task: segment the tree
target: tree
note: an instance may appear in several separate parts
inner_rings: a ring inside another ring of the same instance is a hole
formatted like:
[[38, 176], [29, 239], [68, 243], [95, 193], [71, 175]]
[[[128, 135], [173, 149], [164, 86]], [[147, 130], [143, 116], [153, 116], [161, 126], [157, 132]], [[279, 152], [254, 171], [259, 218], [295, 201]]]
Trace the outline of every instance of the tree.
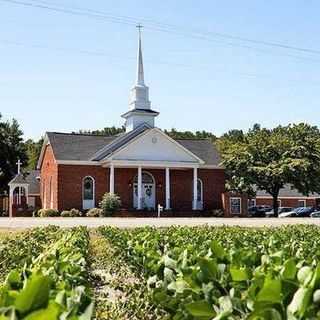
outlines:
[[242, 190], [250, 188], [255, 185], [259, 189], [264, 190], [272, 196], [275, 215], [278, 213], [278, 201], [279, 191], [283, 188], [285, 184], [289, 184], [305, 195], [314, 192], [320, 192], [320, 133], [317, 127], [302, 123], [285, 126], [279, 126], [273, 129], [262, 128], [257, 124], [247, 133], [242, 136], [237, 135], [237, 140], [233, 134], [230, 140], [226, 138], [222, 153], [223, 161], [229, 179], [229, 183], [231, 187]]
[[1, 121], [2, 117], [0, 113], [0, 193], [8, 189], [8, 182], [13, 178], [17, 171], [17, 167], [16, 163], [19, 158], [22, 162], [22, 164], [27, 164], [27, 156], [25, 146], [23, 143], [23, 137], [22, 139], [23, 132], [20, 130], [18, 122], [14, 119], [11, 122], [7, 121]]
[[164, 132], [172, 138], [177, 139], [210, 139], [213, 143], [216, 139], [216, 137], [213, 133], [205, 131], [196, 131], [195, 133], [190, 131], [179, 131], [173, 128], [170, 130], [164, 130]]
[[25, 142], [26, 150], [28, 158], [27, 170], [32, 170], [36, 169], [37, 164], [41, 151], [43, 143], [43, 138], [42, 138], [38, 141], [36, 141], [36, 142], [31, 139], [29, 139]]
[[92, 130], [79, 130], [78, 134], [84, 134], [99, 135], [108, 136], [112, 136], [125, 132], [125, 127], [118, 128], [114, 126], [110, 127], [105, 127], [104, 129]]

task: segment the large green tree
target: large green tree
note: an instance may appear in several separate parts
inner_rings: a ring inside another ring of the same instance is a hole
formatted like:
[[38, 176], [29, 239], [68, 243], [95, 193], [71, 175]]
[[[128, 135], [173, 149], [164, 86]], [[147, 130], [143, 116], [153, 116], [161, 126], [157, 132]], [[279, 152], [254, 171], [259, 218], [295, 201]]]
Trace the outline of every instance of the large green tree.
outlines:
[[23, 133], [20, 129], [18, 122], [14, 119], [11, 121], [3, 121], [0, 113], [0, 193], [8, 189], [8, 182], [13, 178], [17, 171], [17, 160], [20, 159], [24, 165], [27, 163], [27, 157], [26, 150], [25, 146], [23, 142]]
[[302, 123], [285, 126], [279, 126], [273, 129], [262, 128], [258, 125], [256, 125], [246, 133], [233, 132], [229, 135], [224, 136], [219, 142], [220, 148], [231, 188], [242, 190], [250, 190], [255, 185], [259, 189], [264, 190], [272, 196], [275, 214], [277, 215], [278, 211], [278, 201], [279, 191], [283, 188], [285, 184], [290, 184], [300, 192], [306, 195], [310, 193], [320, 191], [320, 133], [318, 128], [307, 124]]
[[35, 141], [31, 139], [28, 139], [25, 143], [26, 150], [28, 158], [27, 169], [28, 170], [32, 170], [36, 169], [37, 163], [40, 155], [43, 142], [43, 138], [39, 139], [41, 140]]

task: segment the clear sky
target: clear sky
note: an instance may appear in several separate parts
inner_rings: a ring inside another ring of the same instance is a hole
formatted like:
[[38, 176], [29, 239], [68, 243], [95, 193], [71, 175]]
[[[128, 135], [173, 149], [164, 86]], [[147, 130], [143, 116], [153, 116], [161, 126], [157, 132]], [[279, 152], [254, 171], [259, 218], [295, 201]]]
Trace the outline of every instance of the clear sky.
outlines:
[[[112, 125], [121, 126], [124, 120], [119, 116], [128, 110], [129, 91], [135, 80], [137, 36], [135, 21], [141, 21], [145, 26], [143, 33], [143, 47], [146, 83], [150, 88], [150, 98], [154, 109], [161, 112], [155, 124], [161, 128], [174, 128], [182, 130], [208, 130], [218, 135], [232, 128], [246, 129], [256, 122], [266, 126], [303, 121], [318, 125], [320, 117], [320, 83], [319, 79], [320, 63], [320, 2], [315, 0], [224, 1], [210, 0], [197, 1], [189, 0], [136, 1], [128, 0], [107, 1], [35, 0], [0, 0], [0, 111], [5, 119], [15, 118], [20, 122], [26, 137], [38, 138], [46, 131], [76, 131], [80, 129], [97, 129]], [[249, 39], [283, 44], [318, 51], [313, 53], [218, 36], [216, 32]], [[28, 6], [29, 3], [62, 9], [64, 12]], [[72, 14], [79, 7], [95, 11], [82, 11], [84, 15]]]

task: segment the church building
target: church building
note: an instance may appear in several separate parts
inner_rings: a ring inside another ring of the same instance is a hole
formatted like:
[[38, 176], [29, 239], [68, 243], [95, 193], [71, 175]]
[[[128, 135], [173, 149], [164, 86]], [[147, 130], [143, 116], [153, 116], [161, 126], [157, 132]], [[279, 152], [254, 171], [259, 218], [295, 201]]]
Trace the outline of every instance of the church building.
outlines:
[[131, 92], [129, 110], [122, 115], [125, 126], [125, 132], [115, 136], [50, 132], [45, 133], [44, 141], [38, 164], [37, 173], [38, 191], [42, 207], [55, 209], [60, 211], [75, 208], [84, 211], [98, 206], [103, 195], [107, 192], [118, 194], [121, 200], [123, 210], [132, 211], [139, 210], [150, 211], [155, 210], [159, 204], [166, 210], [177, 212], [206, 211], [223, 208], [223, 195], [225, 191], [225, 173], [220, 164], [220, 156], [215, 146], [208, 139], [173, 139], [154, 125], [160, 112], [153, 110], [149, 97], [149, 87], [145, 84], [141, 40], [139, 33], [136, 80]]

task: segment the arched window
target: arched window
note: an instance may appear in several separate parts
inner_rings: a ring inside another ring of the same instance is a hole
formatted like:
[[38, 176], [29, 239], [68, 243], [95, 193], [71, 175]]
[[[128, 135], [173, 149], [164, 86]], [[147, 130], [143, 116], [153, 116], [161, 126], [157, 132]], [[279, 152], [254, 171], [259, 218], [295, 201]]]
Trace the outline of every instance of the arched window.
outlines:
[[[142, 184], [152, 184], [154, 183], [154, 179], [152, 175], [150, 173], [143, 171], [142, 174]], [[136, 175], [134, 179], [134, 182], [135, 184], [138, 183], [138, 175]]]
[[94, 198], [94, 180], [93, 178], [88, 176], [83, 179], [83, 199], [86, 200], [93, 200]]

